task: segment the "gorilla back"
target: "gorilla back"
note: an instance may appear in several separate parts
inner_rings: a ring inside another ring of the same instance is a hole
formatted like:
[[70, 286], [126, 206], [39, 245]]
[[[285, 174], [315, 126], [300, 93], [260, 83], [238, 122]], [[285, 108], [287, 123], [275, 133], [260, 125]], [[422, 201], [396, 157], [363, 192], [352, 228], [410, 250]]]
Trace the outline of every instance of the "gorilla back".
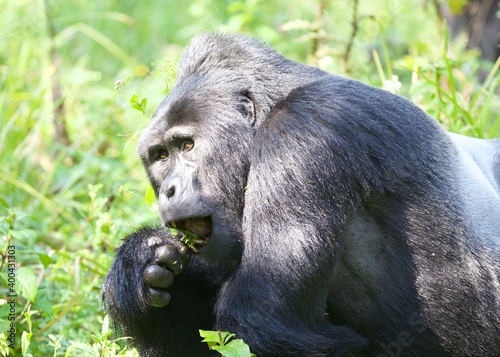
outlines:
[[[398, 356], [446, 355], [461, 356], [496, 356], [500, 351], [500, 142], [474, 139], [448, 133], [412, 103], [398, 96], [288, 60], [253, 39], [236, 35], [205, 34], [194, 39], [181, 58], [176, 85], [161, 105], [140, 139], [139, 153], [159, 200], [159, 213], [162, 224], [198, 234], [197, 252], [190, 257], [177, 245], [161, 237], [161, 230], [138, 231], [121, 247], [102, 289], [105, 303], [115, 321], [133, 338], [143, 356], [170, 355], [210, 355], [197, 344], [197, 328], [214, 328], [232, 331], [245, 340], [258, 356], [340, 356], [345, 355]], [[183, 258], [185, 268], [174, 265]]]

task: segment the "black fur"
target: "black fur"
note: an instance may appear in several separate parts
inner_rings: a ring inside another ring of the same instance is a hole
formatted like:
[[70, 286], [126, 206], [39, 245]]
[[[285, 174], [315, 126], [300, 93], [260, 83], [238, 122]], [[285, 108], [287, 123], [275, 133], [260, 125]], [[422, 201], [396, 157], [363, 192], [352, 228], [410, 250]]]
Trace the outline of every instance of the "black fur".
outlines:
[[[142, 356], [193, 356], [210, 355], [197, 338], [197, 328], [230, 330], [246, 341], [258, 356], [337, 356], [350, 355], [391, 356], [496, 356], [500, 350], [500, 175], [499, 164], [500, 143], [449, 135], [431, 118], [407, 100], [378, 89], [290, 61], [255, 40], [243, 36], [205, 34], [193, 40], [181, 59], [176, 86], [159, 108], [140, 139], [139, 152], [160, 202], [160, 218], [164, 224], [194, 217], [211, 216], [214, 225], [209, 242], [165, 291], [143, 277], [146, 266], [158, 266], [158, 247], [167, 244], [169, 253], [185, 256], [165, 236], [159, 244], [146, 244], [151, 237], [164, 235], [161, 230], [143, 229], [131, 235], [120, 249], [103, 287], [104, 304], [119, 327], [132, 337]], [[163, 307], [151, 307], [149, 302], [155, 291], [172, 296]], [[182, 150], [185, 139], [194, 141], [193, 149]], [[158, 160], [161, 150], [169, 151], [168, 159]]]

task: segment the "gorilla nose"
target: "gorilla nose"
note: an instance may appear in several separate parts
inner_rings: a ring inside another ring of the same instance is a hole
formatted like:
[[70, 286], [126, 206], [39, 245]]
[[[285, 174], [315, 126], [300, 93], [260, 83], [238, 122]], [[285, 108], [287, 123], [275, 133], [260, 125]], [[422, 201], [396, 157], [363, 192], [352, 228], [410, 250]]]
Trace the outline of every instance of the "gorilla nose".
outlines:
[[172, 198], [178, 193], [181, 191], [182, 183], [182, 181], [180, 177], [176, 176], [177, 177], [170, 178], [165, 180], [162, 184], [161, 188], [161, 192], [165, 195], [167, 199], [171, 199]]

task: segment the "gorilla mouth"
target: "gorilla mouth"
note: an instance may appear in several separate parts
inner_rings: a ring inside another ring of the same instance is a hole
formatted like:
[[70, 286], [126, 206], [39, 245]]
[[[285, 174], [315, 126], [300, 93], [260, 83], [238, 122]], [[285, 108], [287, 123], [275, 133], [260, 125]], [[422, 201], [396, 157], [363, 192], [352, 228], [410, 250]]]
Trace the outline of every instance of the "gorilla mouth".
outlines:
[[185, 244], [192, 250], [196, 252], [208, 244], [213, 227], [212, 219], [209, 215], [205, 217], [201, 217], [191, 218], [175, 221], [168, 222], [166, 226], [179, 230], [182, 234], [181, 241]]

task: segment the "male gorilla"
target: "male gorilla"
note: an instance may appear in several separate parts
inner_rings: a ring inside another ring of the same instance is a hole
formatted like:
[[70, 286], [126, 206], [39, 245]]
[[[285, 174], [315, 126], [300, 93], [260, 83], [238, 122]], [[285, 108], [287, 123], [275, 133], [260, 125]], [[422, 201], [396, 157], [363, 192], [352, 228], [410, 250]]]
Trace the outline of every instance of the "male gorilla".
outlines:
[[410, 102], [398, 96], [288, 60], [253, 39], [237, 35], [207, 34], [196, 37], [182, 55], [176, 84], [143, 133], [139, 143], [139, 153], [159, 201], [159, 214], [163, 225], [198, 233], [197, 254], [159, 228], [145, 228], [129, 236], [119, 251], [104, 284], [103, 299], [112, 318], [144, 356], [202, 356], [211, 354], [198, 337], [198, 328], [234, 331], [259, 356], [332, 356], [355, 355], [386, 356], [500, 356], [500, 142], [475, 139], [447, 133], [435, 121]]

